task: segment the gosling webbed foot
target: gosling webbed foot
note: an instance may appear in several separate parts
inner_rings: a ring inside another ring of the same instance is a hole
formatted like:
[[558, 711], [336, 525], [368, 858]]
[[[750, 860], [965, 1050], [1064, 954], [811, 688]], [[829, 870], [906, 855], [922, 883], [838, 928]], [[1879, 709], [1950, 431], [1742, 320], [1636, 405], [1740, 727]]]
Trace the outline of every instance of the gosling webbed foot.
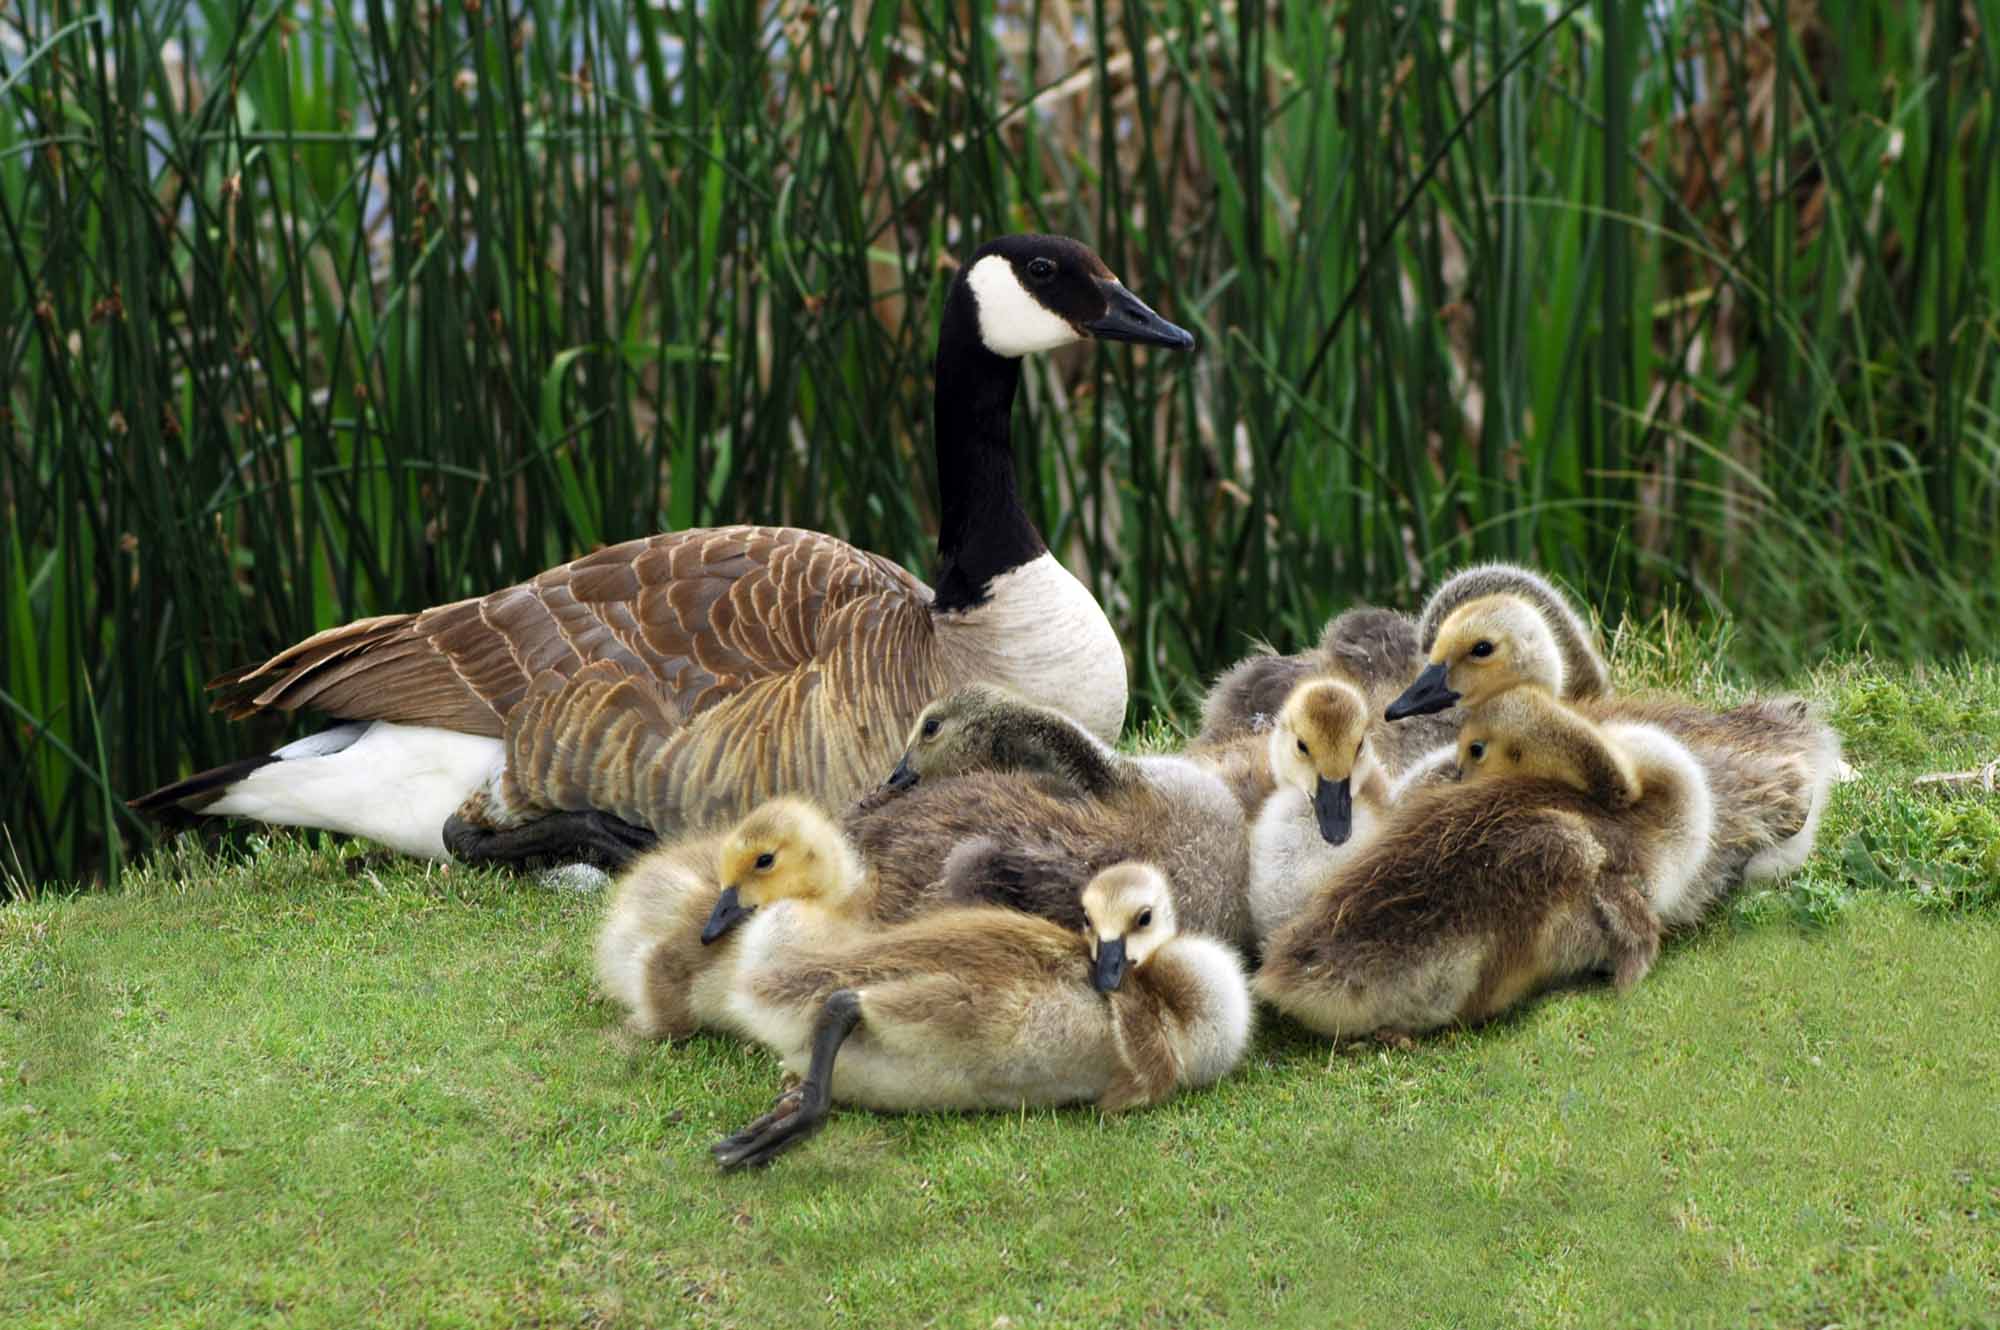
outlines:
[[657, 833], [598, 810], [548, 813], [515, 827], [497, 829], [469, 822], [456, 813], [447, 819], [442, 833], [445, 846], [454, 857], [469, 864], [506, 867], [517, 871], [559, 863], [587, 863], [614, 874], [657, 843]]
[[738, 1132], [717, 1142], [710, 1151], [723, 1171], [767, 1165], [780, 1154], [810, 1138], [826, 1123], [832, 1101], [831, 1082], [835, 1059], [845, 1040], [861, 1020], [861, 996], [855, 989], [839, 989], [828, 996], [815, 1023], [808, 1071], [801, 1082], [780, 1095], [770, 1111]]
[[784, 1152], [802, 1143], [820, 1130], [829, 1116], [829, 1105], [826, 1099], [808, 1095], [806, 1087], [802, 1086], [778, 1096], [770, 1111], [756, 1119], [743, 1129], [715, 1143], [710, 1150], [722, 1170], [766, 1166]]

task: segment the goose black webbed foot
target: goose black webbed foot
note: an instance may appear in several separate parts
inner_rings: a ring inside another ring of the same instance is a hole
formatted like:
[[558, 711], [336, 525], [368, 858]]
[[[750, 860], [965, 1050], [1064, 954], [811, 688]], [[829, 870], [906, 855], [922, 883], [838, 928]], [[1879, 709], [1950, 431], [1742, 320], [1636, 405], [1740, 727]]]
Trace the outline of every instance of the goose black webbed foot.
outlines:
[[545, 814], [514, 828], [496, 829], [473, 823], [454, 813], [443, 826], [444, 847], [458, 860], [472, 865], [509, 867], [517, 871], [556, 864], [586, 863], [614, 874], [657, 843], [657, 833], [602, 812], [588, 810]]

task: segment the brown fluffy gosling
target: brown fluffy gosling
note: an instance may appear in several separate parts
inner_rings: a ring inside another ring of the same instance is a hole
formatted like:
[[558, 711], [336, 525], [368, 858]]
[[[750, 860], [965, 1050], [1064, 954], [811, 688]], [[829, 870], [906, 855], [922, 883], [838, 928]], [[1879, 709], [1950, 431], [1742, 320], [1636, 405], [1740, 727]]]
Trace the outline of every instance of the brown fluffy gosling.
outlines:
[[[1823, 810], [1842, 766], [1839, 737], [1802, 698], [1764, 698], [1720, 713], [1679, 699], [1591, 697], [1575, 704], [1599, 723], [1622, 721], [1656, 726], [1683, 742], [1701, 765], [1714, 797], [1714, 835], [1684, 910], [1664, 916], [1671, 927], [1691, 923], [1742, 880], [1783, 875], [1798, 868], [1809, 855]], [[1495, 595], [1465, 604], [1442, 622], [1425, 671], [1390, 711], [1391, 716], [1455, 705], [1468, 709], [1521, 684], [1557, 692], [1574, 666], [1567, 632], [1556, 631], [1535, 605], [1519, 597]]]
[[1065, 717], [994, 688], [973, 685], [936, 700], [919, 716], [902, 759], [883, 790], [850, 812], [844, 827], [877, 875], [881, 917], [901, 919], [940, 900], [1007, 905], [1075, 929], [1083, 924], [1078, 896], [1093, 874], [1123, 860], [1156, 863], [1173, 885], [1177, 915], [1192, 932], [1211, 934], [1242, 947], [1252, 940], [1245, 894], [1249, 869], [1248, 827], [1239, 800], [1216, 773], [1180, 755], [1121, 755]]
[[1268, 738], [1268, 762], [1278, 785], [1252, 825], [1248, 899], [1255, 935], [1261, 942], [1298, 911], [1321, 881], [1371, 839], [1388, 805], [1390, 783], [1372, 753], [1368, 737], [1371, 709], [1359, 690], [1346, 682], [1322, 678], [1298, 684], [1281, 708]]
[[1610, 734], [1544, 693], [1519, 689], [1461, 734], [1462, 783], [1422, 786], [1397, 804], [1374, 840], [1329, 879], [1292, 921], [1273, 935], [1254, 985], [1258, 994], [1312, 1028], [1336, 1038], [1405, 1038], [1444, 1026], [1488, 1020], [1545, 985], [1608, 969], [1621, 992], [1645, 975], [1657, 952], [1661, 926], [1652, 901], [1673, 898], [1694, 849], [1706, 839], [1708, 804], [1698, 770], [1664, 735]]
[[1252, 1011], [1240, 963], [1228, 946], [1177, 932], [1171, 893], [1161, 872], [1149, 865], [1126, 862], [1096, 875], [1082, 893], [1088, 926], [1081, 934], [1017, 912], [985, 907], [950, 909], [835, 944], [803, 942], [779, 961], [747, 965], [733, 998], [740, 1022], [804, 1079], [766, 1114], [712, 1149], [723, 1169], [765, 1164], [819, 1129], [835, 1101], [882, 1109], [996, 1109], [1093, 1101], [1107, 1112], [1161, 1102], [1181, 1086], [1204, 1086], [1227, 1074], [1240, 1059], [1252, 1029]]
[[599, 987], [628, 1010], [627, 1028], [637, 1036], [655, 1039], [683, 1037], [703, 1028], [742, 1034], [731, 1021], [727, 998], [738, 971], [740, 940], [734, 927], [758, 907], [785, 900], [797, 902], [802, 913], [795, 917], [821, 932], [837, 931], [864, 916], [872, 894], [863, 865], [848, 842], [819, 809], [805, 800], [781, 797], [758, 806], [727, 833], [689, 837], [650, 852], [635, 861], [615, 885], [595, 948]]

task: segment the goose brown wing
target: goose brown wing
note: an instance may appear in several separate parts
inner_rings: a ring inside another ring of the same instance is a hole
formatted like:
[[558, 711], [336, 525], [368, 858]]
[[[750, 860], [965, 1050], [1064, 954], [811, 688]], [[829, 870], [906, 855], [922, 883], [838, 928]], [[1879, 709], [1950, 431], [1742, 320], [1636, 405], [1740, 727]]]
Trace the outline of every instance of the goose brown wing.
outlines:
[[809, 666], [823, 650], [822, 624], [839, 611], [875, 602], [882, 612], [906, 614], [931, 602], [928, 588], [897, 566], [830, 536], [801, 529], [737, 526], [668, 533], [614, 545], [492, 594], [415, 613], [366, 619], [323, 631], [258, 665], [224, 674], [210, 685], [222, 693], [216, 707], [238, 717], [261, 710], [311, 708], [342, 718], [385, 720], [501, 736], [507, 715], [538, 677], [613, 674], [647, 682], [683, 718], [760, 682]]

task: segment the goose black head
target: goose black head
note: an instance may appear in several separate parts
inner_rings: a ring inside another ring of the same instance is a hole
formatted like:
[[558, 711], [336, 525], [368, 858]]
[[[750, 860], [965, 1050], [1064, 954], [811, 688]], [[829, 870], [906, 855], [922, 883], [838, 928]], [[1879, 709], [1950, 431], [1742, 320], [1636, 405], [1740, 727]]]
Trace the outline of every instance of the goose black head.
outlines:
[[1126, 288], [1091, 249], [1072, 238], [1038, 234], [1004, 236], [980, 248], [959, 278], [976, 303], [979, 339], [992, 353], [1011, 358], [1063, 346], [1088, 338], [1146, 343], [1181, 350], [1194, 349], [1194, 335], [1160, 316]]

